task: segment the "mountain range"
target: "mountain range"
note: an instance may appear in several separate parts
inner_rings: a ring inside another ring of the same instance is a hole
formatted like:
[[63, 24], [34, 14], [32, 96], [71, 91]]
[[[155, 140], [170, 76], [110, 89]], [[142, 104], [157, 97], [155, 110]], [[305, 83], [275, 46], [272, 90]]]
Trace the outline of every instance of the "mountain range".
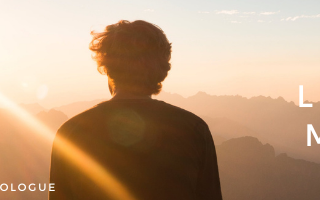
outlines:
[[[286, 153], [291, 157], [320, 163], [320, 147], [313, 138], [311, 147], [307, 147], [307, 124], [313, 124], [315, 131], [318, 131], [320, 136], [320, 102], [314, 103], [312, 108], [300, 108], [292, 102], [287, 102], [281, 97], [275, 99], [268, 97], [261, 96], [249, 98], [242, 97], [238, 95], [234, 96], [220, 96], [210, 95], [203, 92], [199, 92], [192, 96], [185, 98], [177, 94], [173, 94], [165, 92], [162, 92], [157, 96], [152, 97], [180, 107], [196, 114], [203, 118], [209, 126], [214, 138], [217, 138], [217, 143], [226, 139], [245, 136], [253, 136], [264, 142], [269, 143], [274, 146], [277, 154], [282, 153]], [[95, 105], [103, 100], [78, 102], [55, 108], [55, 109], [64, 112], [69, 118]]]
[[[300, 108], [292, 102], [288, 102], [281, 98], [274, 99], [261, 96], [248, 99], [240, 96], [215, 96], [200, 92], [193, 96], [186, 98], [179, 95], [162, 92], [157, 98], [193, 112], [206, 121], [210, 128], [216, 147], [223, 196], [225, 200], [281, 200], [285, 199], [290, 200], [306, 199], [311, 200], [319, 199], [320, 171], [319, 147], [314, 140], [311, 147], [306, 147], [306, 127], [307, 123], [313, 124], [315, 129], [320, 128], [320, 103], [313, 103], [314, 108]], [[0, 176], [3, 183], [47, 183], [49, 179], [50, 157], [52, 141], [48, 141], [37, 136], [32, 129], [22, 123], [8, 110], [0, 109]], [[37, 119], [50, 128], [55, 131], [69, 118], [103, 101], [101, 100], [78, 102], [48, 110], [37, 104], [25, 104], [20, 106], [26, 110]], [[0, 199], [25, 200], [42, 200], [47, 199], [47, 192], [20, 192], [0, 192]]]

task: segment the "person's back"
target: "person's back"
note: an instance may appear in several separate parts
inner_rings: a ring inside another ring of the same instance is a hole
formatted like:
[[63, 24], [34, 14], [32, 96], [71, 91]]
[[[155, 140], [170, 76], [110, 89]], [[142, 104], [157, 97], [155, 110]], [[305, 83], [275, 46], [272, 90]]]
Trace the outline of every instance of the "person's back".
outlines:
[[[172, 200], [181, 199], [185, 200], [208, 199], [221, 199], [221, 194], [215, 149], [210, 132], [205, 122], [194, 114], [161, 101], [150, 99], [118, 99], [104, 102], [97, 106], [75, 117], [63, 125], [58, 132], [79, 148], [91, 156], [114, 176], [119, 182], [125, 186], [133, 197], [138, 200]], [[54, 159], [55, 164], [51, 169], [51, 182], [55, 183], [55, 192], [50, 192], [50, 199], [81, 199], [113, 199], [102, 191], [85, 175], [74, 166], [70, 165], [67, 160], [60, 159], [58, 163]], [[60, 157], [54, 155], [53, 159]], [[108, 186], [112, 188], [113, 184]]]
[[102, 103], [72, 118], [60, 127], [55, 138], [52, 150], [50, 177], [50, 183], [55, 183], [55, 191], [49, 191], [49, 200], [82, 200], [88, 199], [103, 200], [222, 200], [216, 154], [212, 136], [206, 123], [199, 117], [187, 111], [158, 100], [152, 99], [150, 95], [156, 95], [161, 91], [162, 83], [171, 67], [170, 61], [171, 55], [171, 45], [162, 30], [158, 26], [139, 20], [133, 22], [123, 21], [106, 27], [105, 31], [101, 33], [94, 33], [90, 48], [95, 54], [94, 58], [97, 62], [99, 71], [108, 76], [109, 89], [113, 99]]

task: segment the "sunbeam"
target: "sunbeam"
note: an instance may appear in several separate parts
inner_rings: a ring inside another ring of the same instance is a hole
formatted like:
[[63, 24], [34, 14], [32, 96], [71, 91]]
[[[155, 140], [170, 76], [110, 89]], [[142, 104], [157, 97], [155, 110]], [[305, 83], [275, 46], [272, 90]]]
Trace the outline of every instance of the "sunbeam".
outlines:
[[[72, 162], [76, 163], [80, 170], [85, 174], [99, 187], [108, 195], [110, 195], [117, 199], [136, 200], [123, 185], [111, 174], [102, 166], [94, 160], [84, 152], [68, 141], [61, 137], [55, 138], [55, 139], [59, 151], [63, 152], [68, 159]], [[39, 121], [33, 116], [13, 102], [0, 92], [0, 105], [5, 108], [13, 114], [18, 120], [34, 130], [34, 132], [43, 138], [47, 140], [52, 141], [55, 136], [55, 132]]]

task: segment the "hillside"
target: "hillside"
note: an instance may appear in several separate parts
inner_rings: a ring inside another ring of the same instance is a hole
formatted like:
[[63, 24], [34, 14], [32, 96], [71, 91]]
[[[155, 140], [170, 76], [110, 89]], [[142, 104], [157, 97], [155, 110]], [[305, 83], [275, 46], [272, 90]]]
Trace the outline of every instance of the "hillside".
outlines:
[[[269, 144], [264, 144], [256, 138], [259, 134], [247, 127], [226, 118], [217, 118], [203, 117], [210, 126], [216, 145], [220, 175], [224, 200], [297, 200], [303, 199], [314, 200], [318, 199], [320, 192], [318, 187], [320, 184], [320, 165], [315, 163], [302, 160], [295, 159], [285, 154], [281, 154], [277, 155], [273, 146]], [[0, 159], [2, 163], [0, 170], [0, 176], [3, 182], [17, 184], [22, 183], [47, 183], [49, 179], [50, 156], [52, 141], [44, 140], [33, 133], [33, 131], [21, 123], [9, 112], [5, 110], [0, 110], [0, 132], [1, 136], [0, 145], [1, 152]], [[67, 116], [59, 110], [41, 111], [35, 116], [46, 125], [56, 130], [63, 122], [67, 120]], [[47, 193], [35, 192], [19, 192], [9, 193], [1, 192], [0, 199], [23, 200], [42, 200], [47, 199]], [[240, 135], [253, 135], [244, 137]]]
[[[219, 137], [219, 141], [223, 141], [223, 138], [228, 139], [233, 137], [248, 136], [253, 136], [264, 142], [267, 142], [274, 146], [277, 154], [282, 153], [286, 153], [290, 156], [320, 163], [320, 159], [319, 155], [320, 149], [320, 145], [317, 145], [314, 139], [312, 147], [307, 147], [307, 124], [313, 124], [314, 128], [320, 132], [320, 102], [314, 104], [313, 108], [300, 108], [292, 102], [288, 102], [281, 98], [273, 99], [269, 97], [259, 96], [258, 97], [246, 98], [239, 96], [221, 96], [209, 95], [203, 92], [199, 92], [192, 96], [185, 98], [179, 95], [161, 92], [156, 98], [181, 107], [203, 117], [209, 125], [214, 137]], [[79, 102], [57, 108], [56, 109], [66, 113], [70, 118], [78, 113], [95, 105], [103, 100], [97, 100], [88, 102]]]
[[320, 165], [315, 163], [291, 158], [285, 154], [275, 155], [274, 148], [268, 144], [263, 145], [258, 139], [251, 137], [243, 137], [232, 139], [216, 146], [217, 152], [220, 175], [222, 191], [224, 200], [252, 200], [256, 199], [263, 200], [318, 200], [320, 193], [319, 189], [320, 181]]

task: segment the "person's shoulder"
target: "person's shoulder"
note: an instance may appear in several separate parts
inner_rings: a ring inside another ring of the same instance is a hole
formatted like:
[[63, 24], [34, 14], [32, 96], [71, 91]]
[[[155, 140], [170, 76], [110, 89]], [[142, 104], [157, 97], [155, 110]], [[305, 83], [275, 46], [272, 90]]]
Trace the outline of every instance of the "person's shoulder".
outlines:
[[189, 124], [186, 126], [190, 127], [193, 133], [198, 133], [194, 135], [200, 136], [199, 137], [202, 145], [203, 144], [206, 143], [204, 142], [211, 138], [212, 137], [211, 134], [210, 129], [207, 123], [200, 117], [194, 113], [183, 108], [164, 102], [162, 103], [169, 108], [173, 113], [172, 115], [176, 118], [180, 118], [177, 120], [183, 122], [184, 126], [187, 124]]
[[173, 114], [174, 112], [176, 116], [180, 116], [181, 117], [186, 118], [193, 121], [198, 124], [207, 125], [205, 121], [200, 117], [194, 113], [190, 111], [175, 105], [162, 101], [159, 102], [162, 102], [168, 109], [172, 110]]
[[75, 129], [80, 126], [84, 126], [89, 120], [94, 118], [94, 115], [98, 113], [99, 109], [98, 110], [98, 105], [96, 105], [92, 107], [87, 109], [72, 117], [62, 124], [59, 128], [57, 132], [57, 133], [65, 135], [67, 135], [74, 131], [74, 129]]

